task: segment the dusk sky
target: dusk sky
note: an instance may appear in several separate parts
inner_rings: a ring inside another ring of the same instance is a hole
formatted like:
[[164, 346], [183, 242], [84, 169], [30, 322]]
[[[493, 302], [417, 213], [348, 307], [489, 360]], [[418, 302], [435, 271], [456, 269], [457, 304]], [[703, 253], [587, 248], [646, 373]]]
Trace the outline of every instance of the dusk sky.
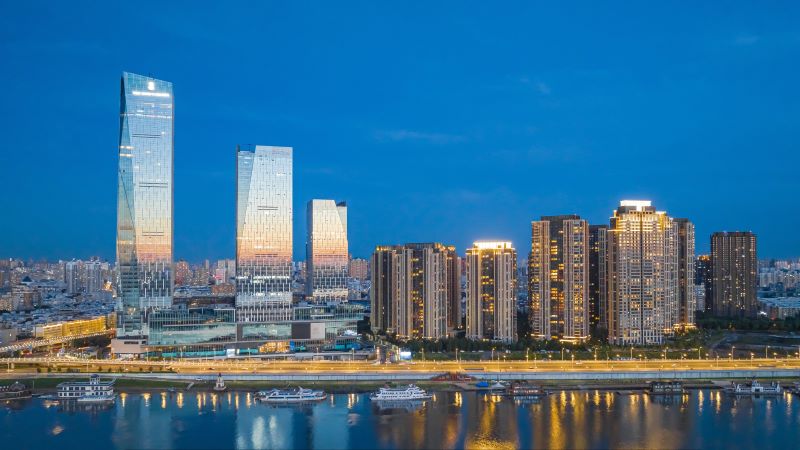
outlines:
[[663, 2], [581, 2], [562, 5], [504, 2], [253, 2], [239, 9], [196, 2], [93, 2], [89, 3], [21, 1], [0, 6], [0, 130], [2, 134], [0, 173], [4, 193], [0, 202], [0, 257], [67, 259], [99, 255], [113, 261], [115, 253], [120, 74], [126, 70], [174, 82], [175, 101], [175, 259], [233, 258], [235, 251], [235, 151], [237, 143], [294, 147], [294, 258], [305, 259], [305, 206], [314, 197], [348, 201], [350, 249], [354, 256], [367, 257], [376, 244], [434, 241], [457, 245], [460, 254], [474, 239], [511, 239], [523, 258], [530, 248], [530, 221], [544, 215], [579, 213], [591, 223], [605, 223], [621, 199], [651, 199], [658, 209], [695, 222], [698, 253], [707, 251], [711, 231], [752, 230], [758, 235], [759, 257], [800, 257], [800, 2]]

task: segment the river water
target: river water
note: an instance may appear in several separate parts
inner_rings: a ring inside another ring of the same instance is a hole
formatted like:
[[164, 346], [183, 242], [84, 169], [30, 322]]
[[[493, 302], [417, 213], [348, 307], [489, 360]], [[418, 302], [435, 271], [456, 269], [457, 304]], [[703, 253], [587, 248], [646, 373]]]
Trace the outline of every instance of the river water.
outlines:
[[336, 394], [315, 405], [273, 407], [255, 402], [249, 393], [175, 393], [161, 392], [120, 394], [116, 403], [105, 407], [51, 404], [42, 399], [0, 403], [0, 449], [172, 449], [265, 448], [274, 449], [315, 448], [319, 449], [352, 448], [404, 449], [409, 448], [794, 448], [800, 447], [800, 397], [785, 394], [777, 397], [739, 398], [714, 390], [696, 390], [683, 397], [653, 397], [641, 394], [621, 395], [603, 391], [560, 391], [535, 403], [520, 403], [501, 397], [472, 392], [439, 392], [424, 404], [377, 405], [364, 394]]

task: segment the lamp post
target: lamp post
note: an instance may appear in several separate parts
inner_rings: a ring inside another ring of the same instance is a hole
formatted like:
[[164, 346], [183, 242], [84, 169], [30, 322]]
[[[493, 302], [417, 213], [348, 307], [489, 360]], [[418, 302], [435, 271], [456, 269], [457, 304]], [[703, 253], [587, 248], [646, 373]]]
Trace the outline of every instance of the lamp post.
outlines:
[[768, 357], [768, 352], [769, 346], [768, 344], [765, 348], [765, 359], [769, 358]]

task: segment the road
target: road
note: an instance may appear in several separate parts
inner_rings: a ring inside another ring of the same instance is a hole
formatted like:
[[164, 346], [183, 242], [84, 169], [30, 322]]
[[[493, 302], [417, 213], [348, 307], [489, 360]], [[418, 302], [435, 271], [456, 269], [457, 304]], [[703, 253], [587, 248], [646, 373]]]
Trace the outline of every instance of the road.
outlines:
[[13, 366], [20, 370], [40, 368], [69, 369], [84, 371], [106, 371], [110, 368], [115, 372], [155, 372], [166, 371], [189, 374], [211, 374], [217, 372], [246, 374], [251, 373], [389, 373], [417, 372], [434, 373], [457, 372], [491, 372], [495, 373], [510, 372], [518, 373], [557, 372], [615, 372], [692, 371], [790, 369], [800, 369], [800, 358], [709, 359], [655, 360], [645, 360], [615, 361], [611, 360], [555, 361], [501, 361], [459, 362], [421, 361], [393, 364], [379, 364], [367, 361], [266, 361], [244, 360], [186, 360], [166, 361], [71, 359], [55, 357], [0, 359], [0, 367], [5, 366], [9, 369]]
[[112, 334], [115, 334], [115, 330], [111, 329], [112, 330], [105, 330], [100, 332], [62, 337], [43, 339], [28, 339], [20, 341], [17, 341], [12, 344], [4, 346], [0, 346], [0, 354], [36, 348], [61, 344], [87, 338]]

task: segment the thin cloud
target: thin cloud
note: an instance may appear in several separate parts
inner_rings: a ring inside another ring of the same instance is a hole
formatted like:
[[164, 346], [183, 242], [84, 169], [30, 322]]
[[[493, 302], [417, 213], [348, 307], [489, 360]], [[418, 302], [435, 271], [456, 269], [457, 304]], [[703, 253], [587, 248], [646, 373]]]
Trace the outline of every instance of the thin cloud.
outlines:
[[390, 131], [380, 131], [375, 133], [376, 139], [380, 141], [400, 142], [403, 141], [421, 141], [440, 145], [457, 143], [466, 141], [465, 136], [441, 133], [432, 133], [409, 130], [392, 130]]

